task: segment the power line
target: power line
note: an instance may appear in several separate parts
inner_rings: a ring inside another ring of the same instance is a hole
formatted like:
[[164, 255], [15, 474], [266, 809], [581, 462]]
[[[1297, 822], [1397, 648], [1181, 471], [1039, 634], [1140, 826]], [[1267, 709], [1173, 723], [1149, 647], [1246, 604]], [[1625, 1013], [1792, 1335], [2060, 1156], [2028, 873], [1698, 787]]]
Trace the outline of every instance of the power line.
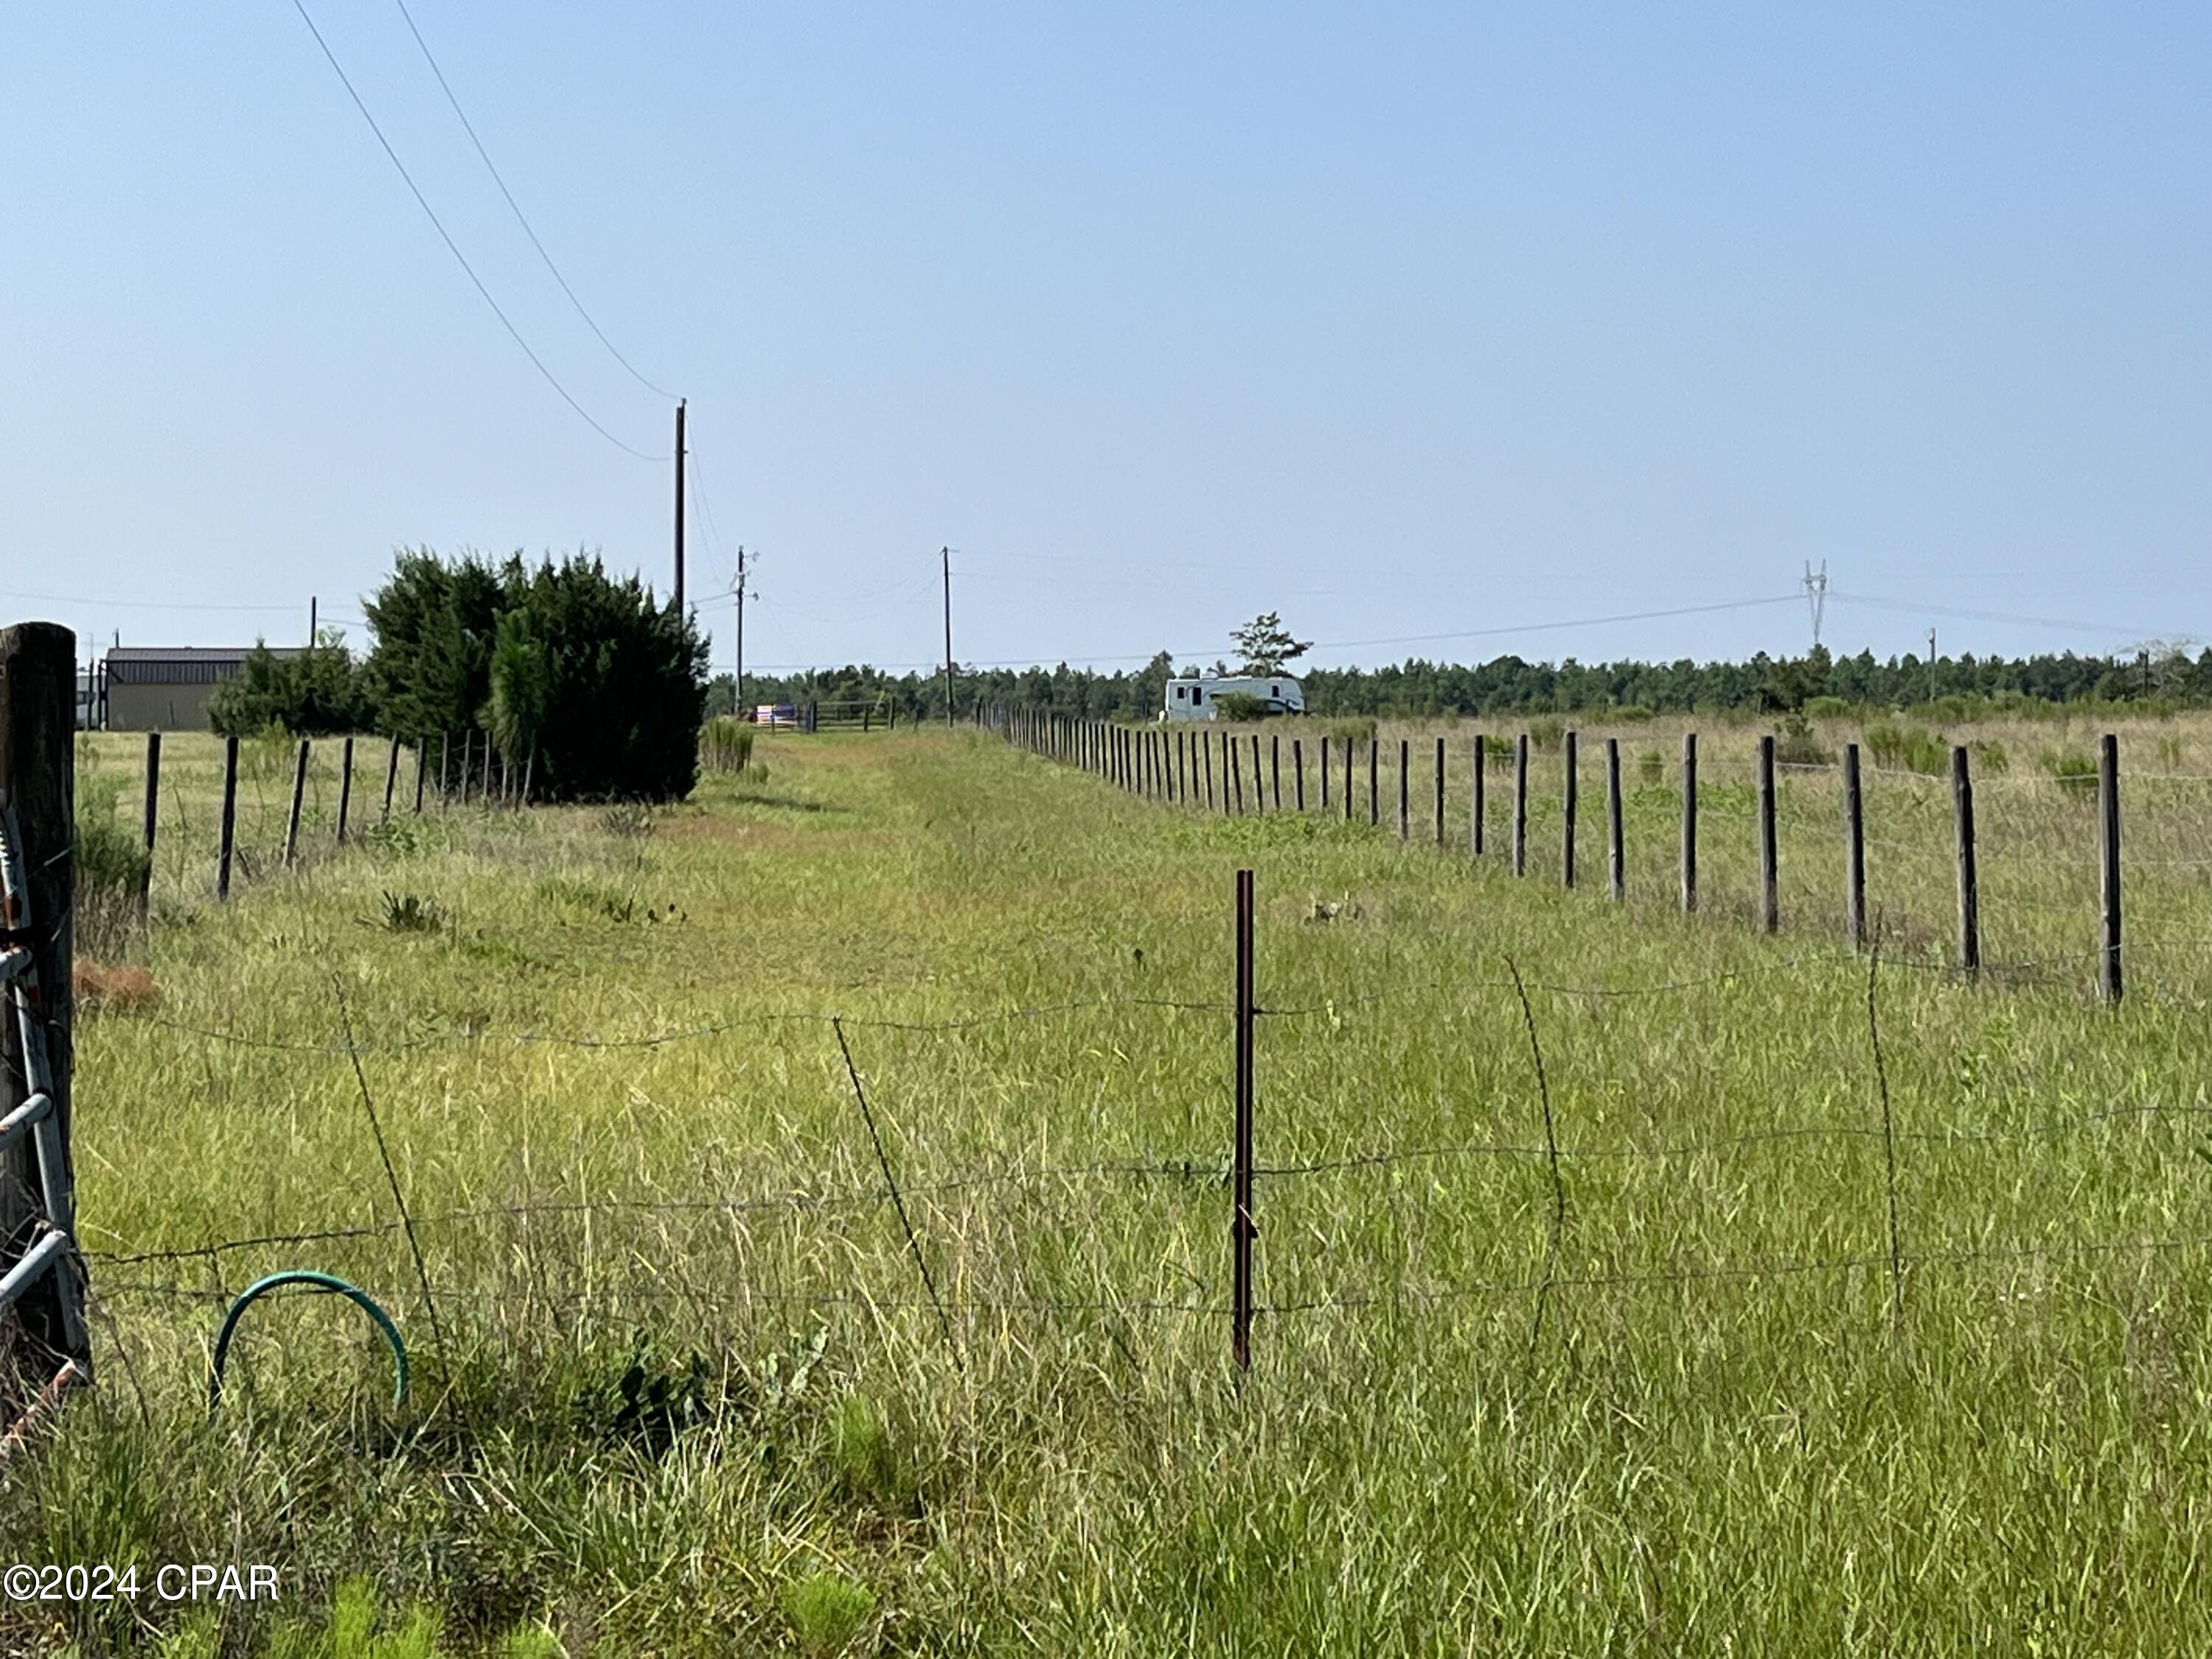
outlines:
[[390, 143], [301, 0], [292, 2], [353, 102], [417, 203], [474, 287], [538, 373], [571, 409], [607, 441], [635, 458], [649, 462], [665, 459], [636, 449], [620, 440], [592, 416], [552, 374], [505, 313], [452, 237]]
[[407, 26], [476, 150], [535, 249], [571, 304], [604, 347], [638, 383], [658, 396], [672, 400], [675, 395], [653, 383], [635, 368], [607, 337], [581, 302], [555, 262], [508, 188], [419, 30], [404, 0], [395, 0]]
[[2057, 629], [2100, 632], [2139, 639], [2154, 638], [2160, 630], [2093, 623], [2077, 618], [2057, 619], [1885, 599], [1832, 591], [1826, 596], [1845, 604], [1926, 616], [1935, 616]]
[[16, 600], [46, 604], [166, 611], [270, 613], [295, 611], [299, 608], [295, 604], [267, 605], [209, 604], [171, 600], [161, 601], [101, 599], [5, 591], [0, 591], [0, 596]]

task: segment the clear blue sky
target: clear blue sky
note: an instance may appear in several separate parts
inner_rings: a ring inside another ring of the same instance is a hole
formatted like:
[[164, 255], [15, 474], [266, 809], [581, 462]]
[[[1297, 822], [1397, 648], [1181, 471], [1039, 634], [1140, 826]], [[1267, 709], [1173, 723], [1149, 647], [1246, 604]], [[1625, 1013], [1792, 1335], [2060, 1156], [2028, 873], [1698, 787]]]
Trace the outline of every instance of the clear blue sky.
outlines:
[[[1392, 645], [1364, 643], [1791, 594], [1809, 557], [1842, 592], [1904, 601], [1904, 610], [1831, 602], [1832, 646], [1987, 651], [2124, 646], [2142, 633], [2212, 633], [2212, 8], [2057, 6], [630, 6], [410, 1], [417, 22], [523, 207], [608, 335], [648, 377], [688, 397], [708, 514], [694, 510], [693, 595], [726, 588], [737, 542], [764, 554], [746, 641], [751, 663], [926, 662], [939, 652], [936, 549], [954, 546], [957, 653], [976, 662], [1217, 653], [1235, 623], [1273, 607], [1331, 662], [1427, 657], [1713, 657], [1804, 647], [1804, 605]], [[352, 618], [397, 546], [599, 550], [666, 584], [671, 473], [605, 443], [541, 380], [438, 240], [289, 3], [12, 7], [0, 58], [1, 617], [46, 616], [140, 644], [298, 638], [310, 595]], [[664, 454], [672, 416], [591, 337], [514, 223], [390, 0], [307, 0], [317, 22], [453, 234], [555, 375], [626, 443]], [[1936, 606], [2072, 621], [2070, 629], [1931, 613]], [[730, 659], [729, 609], [713, 605], [716, 664]]]

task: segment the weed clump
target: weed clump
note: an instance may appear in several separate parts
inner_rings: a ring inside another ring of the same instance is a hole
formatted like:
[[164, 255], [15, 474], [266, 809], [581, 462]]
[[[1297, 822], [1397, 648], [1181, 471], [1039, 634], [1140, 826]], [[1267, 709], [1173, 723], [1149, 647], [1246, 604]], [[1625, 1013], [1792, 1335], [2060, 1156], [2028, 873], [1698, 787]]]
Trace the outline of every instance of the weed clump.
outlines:
[[1864, 742], [1877, 767], [1932, 775], [1941, 775], [1948, 766], [1948, 749], [1941, 735], [1919, 726], [1887, 720], [1874, 722], [1865, 729]]
[[817, 1659], [845, 1652], [875, 1608], [875, 1596], [863, 1585], [832, 1571], [817, 1571], [787, 1583], [781, 1595], [781, 1605], [800, 1652]]
[[2098, 784], [2099, 767], [2096, 757], [2084, 751], [2051, 748], [2042, 750], [2039, 763], [2057, 783], [2063, 793], [2071, 795], [2086, 795], [2094, 792]]

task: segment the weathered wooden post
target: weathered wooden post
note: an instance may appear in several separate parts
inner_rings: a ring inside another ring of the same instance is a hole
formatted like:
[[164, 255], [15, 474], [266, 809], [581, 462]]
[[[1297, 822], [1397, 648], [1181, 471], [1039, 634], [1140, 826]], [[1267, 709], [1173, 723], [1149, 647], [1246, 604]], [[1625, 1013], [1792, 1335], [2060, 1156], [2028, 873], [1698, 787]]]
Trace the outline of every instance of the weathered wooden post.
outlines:
[[29, 623], [0, 629], [0, 825], [7, 829], [7, 872], [0, 917], [0, 1230], [17, 1328], [0, 1340], [0, 1361], [28, 1382], [60, 1389], [90, 1375], [90, 1354], [81, 1313], [84, 1269], [76, 1245], [70, 1133], [74, 1054], [73, 928], [76, 899], [75, 736], [77, 704], [74, 634], [58, 623]]
[[1409, 839], [1410, 822], [1410, 798], [1409, 790], [1410, 750], [1409, 740], [1401, 739], [1398, 763], [1398, 837], [1402, 844]]
[[1610, 897], [1616, 902], [1625, 901], [1625, 859], [1624, 817], [1619, 739], [1608, 737], [1606, 750], [1607, 817], [1608, 877]]
[[151, 882], [157, 830], [161, 746], [161, 733], [155, 730], [147, 734], [143, 813], [143, 840], [145, 860], [139, 884], [138, 912], [142, 924], [149, 915]]
[[1474, 738], [1471, 748], [1470, 777], [1469, 830], [1471, 855], [1479, 858], [1485, 853], [1486, 810], [1486, 738], [1479, 732]]
[[1295, 808], [1301, 815], [1306, 811], [1306, 798], [1302, 738], [1294, 738], [1292, 744]]
[[288, 867], [295, 864], [302, 813], [304, 793], [310, 760], [310, 740], [302, 738], [298, 744], [294, 785], [289, 812], [283, 862]]
[[1765, 933], [1778, 932], [1778, 873], [1775, 792], [1774, 738], [1770, 734], [1760, 737], [1758, 752], [1757, 787], [1761, 926]]
[[2100, 990], [2104, 1000], [2118, 1003], [2123, 994], [2119, 776], [2116, 734], [2107, 733], [2100, 738], [2099, 770], [2100, 896]]
[[1445, 753], [1445, 739], [1440, 736], [1434, 742], [1434, 794], [1433, 811], [1435, 843], [1440, 851], [1444, 845], [1445, 835], [1446, 757]]
[[418, 739], [415, 745], [415, 771], [413, 800], [414, 815], [420, 816], [423, 808], [425, 788], [427, 745]]
[[1846, 898], [1846, 928], [1849, 943], [1854, 950], [1864, 949], [1866, 942], [1863, 820], [1860, 746], [1855, 742], [1845, 744], [1843, 763]]
[[1680, 841], [1680, 885], [1681, 909], [1686, 914], [1696, 912], [1698, 897], [1697, 733], [1692, 732], [1684, 733], [1681, 757], [1682, 812]]
[[1571, 729], [1564, 733], [1563, 745], [1564, 756], [1562, 837], [1562, 882], [1565, 888], [1572, 889], [1575, 884], [1576, 827], [1578, 807], [1578, 732]]
[[1528, 782], [1530, 739], [1525, 731], [1516, 737], [1514, 799], [1511, 832], [1511, 854], [1513, 872], [1516, 877], [1526, 874]]
[[240, 740], [234, 734], [226, 738], [223, 790], [221, 814], [216, 896], [219, 901], [227, 900], [229, 893], [234, 851], [236, 792]]
[[1370, 741], [1368, 788], [1370, 827], [1379, 827], [1379, 763], [1380, 747], [1379, 738], [1371, 738]]
[[398, 776], [401, 745], [399, 738], [395, 735], [390, 739], [390, 743], [380, 817], [386, 819], [390, 817]]
[[[341, 757], [341, 775], [335, 837], [337, 844], [343, 846], [348, 838], [350, 795], [354, 770], [354, 738], [349, 735], [343, 742]], [[489, 787], [489, 756], [487, 752], [486, 786]]]
[[1978, 904], [1973, 804], [1968, 750], [1963, 745], [1954, 745], [1951, 769], [1954, 810], [1957, 871], [1958, 947], [1960, 969], [1971, 975], [1979, 972]]

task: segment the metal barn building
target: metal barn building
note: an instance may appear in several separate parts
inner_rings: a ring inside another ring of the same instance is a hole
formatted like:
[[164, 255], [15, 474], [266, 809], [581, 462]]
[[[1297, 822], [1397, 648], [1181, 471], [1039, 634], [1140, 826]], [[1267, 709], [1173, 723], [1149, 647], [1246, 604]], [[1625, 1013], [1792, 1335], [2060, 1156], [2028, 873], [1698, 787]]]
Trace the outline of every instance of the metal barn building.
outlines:
[[[118, 731], [210, 730], [209, 704], [218, 684], [239, 673], [252, 647], [117, 647], [106, 653], [106, 728]], [[300, 654], [297, 647], [269, 647], [272, 655], [282, 658]]]

